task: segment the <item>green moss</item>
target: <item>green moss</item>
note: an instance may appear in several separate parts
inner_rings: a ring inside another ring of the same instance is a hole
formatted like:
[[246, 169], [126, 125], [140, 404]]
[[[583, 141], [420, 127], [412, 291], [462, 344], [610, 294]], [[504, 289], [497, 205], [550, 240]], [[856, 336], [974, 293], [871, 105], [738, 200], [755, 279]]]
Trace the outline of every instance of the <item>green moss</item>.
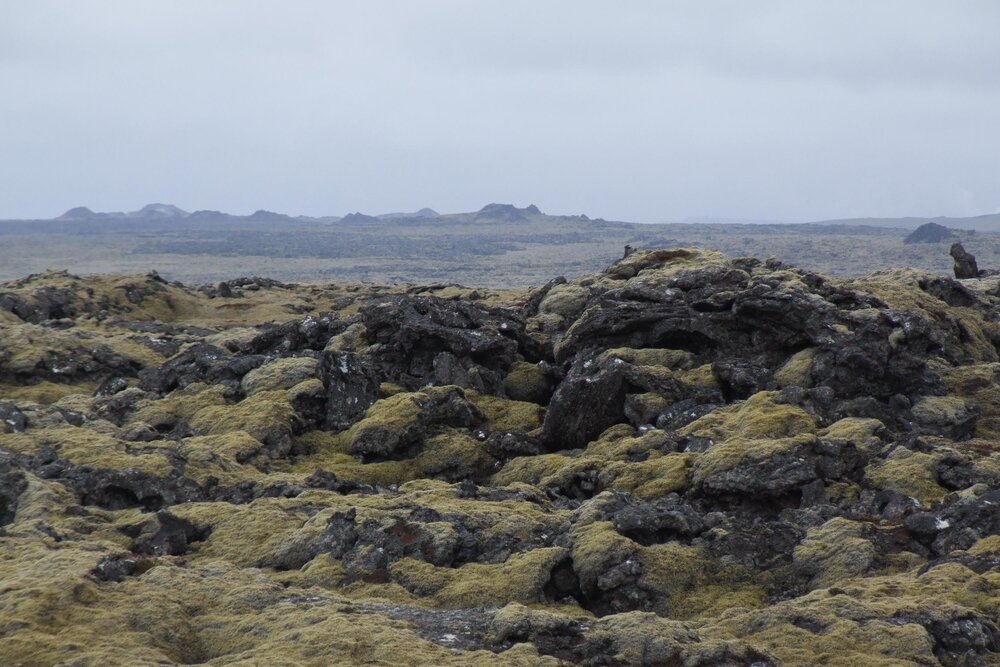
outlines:
[[723, 565], [712, 559], [700, 548], [670, 542], [640, 549], [638, 557], [645, 570], [639, 582], [645, 587], [656, 592], [656, 611], [671, 618], [688, 619], [703, 616], [716, 616], [732, 608], [750, 608], [764, 606], [767, 596], [764, 587], [756, 582], [753, 574], [741, 566]]
[[638, 583], [640, 587], [652, 593], [656, 613], [672, 618], [685, 619], [716, 614], [733, 607], [754, 607], [763, 605], [766, 597], [763, 587], [754, 583], [752, 574], [742, 567], [721, 565], [707, 556], [701, 549], [672, 542], [648, 547], [644, 547], [617, 533], [610, 522], [599, 521], [575, 526], [572, 532], [573, 544], [571, 551], [574, 567], [585, 592], [601, 588], [600, 577], [610, 569], [633, 560], [642, 565]]
[[683, 491], [689, 484], [690, 468], [697, 455], [685, 453], [671, 453], [671, 454], [652, 456], [645, 461], [633, 463], [611, 463], [607, 469], [607, 477], [612, 479], [606, 486], [622, 491], [628, 492], [640, 497], [655, 498], [669, 493]]
[[545, 374], [537, 364], [520, 361], [514, 363], [503, 384], [506, 393], [512, 400], [535, 403], [543, 405], [547, 403], [552, 391], [551, 383]]
[[966, 404], [973, 406], [979, 410], [980, 416], [976, 424], [975, 435], [980, 438], [993, 439], [1000, 439], [1000, 364], [992, 363], [967, 366], [937, 368], [948, 388], [949, 395], [961, 397]]
[[246, 505], [232, 505], [228, 503], [189, 503], [172, 507], [171, 514], [187, 519], [202, 528], [209, 528], [210, 532], [205, 541], [197, 543], [188, 558], [198, 562], [207, 562], [218, 559], [243, 567], [253, 567], [283, 545], [309, 518], [306, 513], [295, 511], [296, 504], [285, 502], [281, 499], [262, 498]]
[[815, 588], [827, 587], [844, 580], [865, 575], [874, 567], [876, 560], [876, 550], [874, 544], [866, 536], [870, 537], [874, 529], [868, 525], [842, 518], [834, 518], [820, 526], [809, 529], [806, 537], [794, 550], [794, 564], [810, 578], [810, 587]]
[[396, 562], [390, 567], [390, 575], [393, 581], [422, 597], [430, 598], [436, 606], [468, 608], [486, 606], [501, 606], [511, 602], [530, 603], [542, 602], [544, 598], [543, 588], [550, 577], [552, 568], [566, 557], [566, 550], [558, 548], [542, 548], [512, 555], [506, 562], [499, 564], [468, 563], [458, 568], [438, 568], [425, 562], [407, 558]]
[[567, 283], [553, 286], [540, 304], [538, 309], [540, 313], [557, 315], [567, 318], [574, 318], [582, 313], [589, 297], [589, 291], [584, 287], [571, 283]]
[[262, 391], [271, 391], [281, 389], [289, 389], [304, 381], [315, 378], [318, 362], [314, 359], [307, 357], [291, 357], [277, 359], [252, 370], [245, 375], [241, 383], [242, 391], [248, 395], [252, 395]]
[[367, 439], [377, 439], [384, 442], [387, 450], [391, 451], [415, 438], [419, 428], [420, 415], [422, 410], [421, 406], [430, 396], [426, 393], [418, 392], [416, 393], [400, 393], [376, 401], [366, 412], [364, 417], [349, 429], [352, 444]]
[[531, 431], [540, 427], [545, 413], [545, 409], [535, 403], [504, 399], [486, 394], [480, 394], [471, 390], [465, 392], [467, 397], [482, 413], [486, 420], [484, 426], [487, 430], [504, 431]]
[[357, 322], [352, 324], [342, 332], [332, 337], [325, 347], [325, 351], [346, 352], [361, 352], [368, 347], [366, 337], [367, 329], [363, 323]]
[[184, 475], [203, 485], [213, 476], [222, 486], [232, 486], [243, 480], [260, 478], [261, 476], [253, 467], [242, 465], [262, 453], [263, 444], [243, 430], [219, 435], [192, 437], [183, 439], [176, 450], [185, 460]]
[[87, 428], [68, 426], [56, 426], [42, 429], [30, 429], [22, 433], [0, 434], [0, 446], [15, 452], [32, 455], [37, 454], [44, 448], [51, 448], [60, 459], [76, 465], [83, 465], [104, 470], [138, 469], [155, 476], [166, 476], [174, 470], [169, 458], [163, 453], [144, 448], [140, 451], [132, 452], [129, 444]]
[[226, 406], [225, 387], [221, 385], [208, 385], [201, 383], [194, 383], [182, 389], [175, 390], [168, 395], [155, 400], [146, 400], [139, 403], [133, 419], [146, 423], [157, 429], [168, 430], [183, 421], [190, 422], [200, 410], [216, 406]]
[[674, 377], [685, 384], [692, 386], [717, 386], [718, 383], [711, 369], [711, 364], [704, 364], [689, 370], [683, 369], [675, 372]]
[[1000, 535], [990, 535], [979, 540], [967, 550], [969, 554], [980, 555], [1000, 553]]
[[343, 664], [459, 665], [556, 664], [523, 650], [498, 655], [485, 651], [457, 653], [419, 637], [407, 624], [373, 610], [360, 614], [347, 598], [321, 589], [287, 589], [256, 570], [239, 568], [220, 561], [183, 567], [161, 562], [140, 576], [115, 584], [96, 584], [89, 575], [102, 553], [72, 545], [54, 548], [20, 541], [17, 559], [11, 559], [12, 552], [0, 546], [0, 581], [4, 581], [2, 612], [15, 615], [4, 618], [4, 641], [0, 643], [0, 660], [5, 664], [41, 665], [74, 663], [83, 665], [224, 664], [312, 665]]
[[72, 384], [64, 384], [45, 381], [25, 385], [0, 384], [0, 399], [11, 399], [26, 402], [31, 402], [48, 405], [55, 403], [64, 398], [76, 394], [90, 396], [98, 386], [96, 382], [87, 382]]
[[265, 444], [274, 446], [286, 443], [290, 446], [293, 425], [298, 418], [296, 411], [289, 402], [285, 391], [277, 390], [257, 393], [234, 405], [211, 405], [199, 409], [190, 420], [191, 428], [208, 435], [214, 435], [244, 431], [254, 438]]
[[932, 454], [911, 451], [901, 447], [895, 450], [889, 459], [871, 464], [865, 470], [865, 479], [879, 488], [890, 490], [915, 498], [924, 505], [929, 505], [947, 495], [948, 490], [939, 485], [933, 469], [940, 458]]
[[585, 468], [589, 466], [595, 468], [599, 465], [598, 460], [589, 458], [585, 459], [575, 458], [560, 454], [546, 454], [535, 456], [517, 457], [511, 460], [491, 478], [491, 484], [501, 486], [519, 482], [539, 486], [550, 484], [564, 473], [572, 468]]
[[699, 483], [713, 475], [729, 470], [739, 465], [763, 463], [776, 454], [792, 452], [798, 447], [808, 445], [816, 440], [812, 435], [803, 435], [797, 437], [768, 440], [752, 440], [741, 438], [734, 438], [714, 445], [695, 459], [692, 468], [692, 482]]
[[790, 386], [812, 387], [812, 376], [811, 371], [816, 352], [816, 348], [807, 348], [791, 356], [785, 364], [774, 373], [774, 381], [782, 388]]
[[683, 435], [693, 435], [721, 440], [736, 436], [748, 439], [782, 438], [816, 431], [816, 423], [813, 417], [797, 406], [774, 403], [777, 392], [759, 392], [743, 402], [717, 409], [693, 422], [679, 431]]
[[669, 408], [674, 402], [666, 398], [659, 394], [652, 392], [646, 392], [639, 394], [630, 394], [628, 397], [628, 403], [638, 416], [642, 423], [647, 424], [652, 424], [656, 422], [657, 417]]
[[414, 480], [419, 477], [438, 478], [447, 480], [480, 479], [488, 473], [495, 461], [487, 452], [484, 443], [456, 429], [446, 429], [445, 431], [429, 439], [418, 456], [413, 461]]
[[964, 401], [960, 398], [952, 396], [930, 396], [919, 399], [913, 406], [912, 414], [920, 424], [948, 426], [962, 420], [969, 413]]
[[951, 356], [963, 357], [966, 363], [998, 362], [997, 350], [990, 341], [997, 335], [997, 324], [986, 318], [983, 311], [973, 308], [951, 306], [921, 288], [921, 283], [926, 284], [938, 277], [911, 269], [893, 269], [876, 272], [866, 277], [847, 282], [851, 287], [860, 288], [875, 295], [892, 309], [915, 313], [933, 322], [947, 322], [960, 321], [962, 332], [953, 348], [949, 351]]
[[883, 423], [877, 419], [865, 418], [844, 418], [819, 431], [817, 436], [830, 440], [842, 440], [852, 443], [861, 450], [867, 452], [870, 447], [880, 442], [878, 434], [885, 430]]
[[631, 348], [614, 348], [603, 352], [601, 356], [602, 360], [615, 358], [619, 358], [628, 363], [639, 366], [661, 366], [675, 370], [685, 370], [693, 368], [694, 355], [688, 351], [656, 348], [635, 349]]

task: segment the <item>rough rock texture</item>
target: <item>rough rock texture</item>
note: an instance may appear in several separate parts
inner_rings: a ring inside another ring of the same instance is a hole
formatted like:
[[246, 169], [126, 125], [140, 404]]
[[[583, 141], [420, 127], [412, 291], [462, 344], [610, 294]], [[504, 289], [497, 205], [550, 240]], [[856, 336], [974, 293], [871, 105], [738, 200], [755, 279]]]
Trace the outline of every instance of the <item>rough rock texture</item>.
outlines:
[[191, 289], [155, 276], [81, 278], [53, 271], [0, 286], [0, 665], [252, 664], [739, 665], [1000, 665], [1000, 299], [995, 279], [959, 280], [896, 269], [845, 282], [777, 264], [682, 248], [631, 253], [598, 275], [553, 280], [537, 290], [501, 292], [457, 287], [290, 285], [256, 278]]
[[918, 227], [904, 238], [904, 244], [925, 243], [937, 243], [952, 238], [954, 236], [948, 227], [932, 222], [928, 222]]
[[980, 274], [975, 257], [970, 253], [968, 253], [960, 243], [955, 243], [951, 245], [950, 254], [954, 260], [954, 273], [956, 278], [960, 279], [977, 278]]

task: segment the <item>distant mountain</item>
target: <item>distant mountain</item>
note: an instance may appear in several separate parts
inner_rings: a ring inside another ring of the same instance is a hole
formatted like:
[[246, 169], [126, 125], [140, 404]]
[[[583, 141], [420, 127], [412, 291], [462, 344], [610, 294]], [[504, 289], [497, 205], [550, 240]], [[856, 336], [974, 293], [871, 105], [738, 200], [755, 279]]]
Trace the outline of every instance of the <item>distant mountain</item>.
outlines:
[[56, 220], [82, 220], [93, 219], [99, 215], [87, 207], [81, 206], [72, 208], [56, 218]]
[[428, 219], [440, 217], [440, 214], [431, 208], [422, 208], [415, 212], [399, 212], [376, 215], [377, 218], [385, 220], [400, 219]]
[[523, 208], [518, 208], [510, 204], [491, 203], [485, 206], [476, 213], [475, 218], [478, 220], [498, 220], [508, 222], [517, 222], [530, 220], [530, 216], [539, 216], [544, 214], [533, 204]]
[[817, 221], [809, 224], [828, 225], [842, 225], [861, 226], [884, 227], [906, 229], [914, 229], [928, 223], [935, 223], [953, 229], [958, 229], [995, 232], [1000, 231], [1000, 213], [978, 216], [957, 218], [940, 216], [934, 217], [866, 218], [841, 219]]
[[245, 216], [247, 220], [259, 222], [293, 222], [295, 219], [290, 216], [261, 209], [248, 216]]
[[360, 223], [371, 223], [378, 222], [379, 218], [374, 216], [368, 215], [358, 212], [349, 213], [340, 220], [341, 223], [349, 224]]
[[938, 243], [955, 237], [949, 228], [933, 222], [930, 222], [918, 227], [905, 238], [903, 244], [924, 243]]
[[[333, 216], [314, 217], [304, 216], [294, 217], [281, 213], [260, 209], [249, 215], [237, 215], [215, 210], [198, 210], [191, 213], [171, 204], [152, 203], [132, 212], [96, 212], [84, 206], [72, 208], [53, 220], [63, 221], [126, 222], [130, 220], [156, 222], [167, 222], [177, 220], [185, 220], [189, 222], [221, 224], [237, 223], [243, 221], [252, 223], [337, 222], [348, 224], [365, 223], [376, 223], [380, 221], [429, 221], [446, 218], [474, 221], [525, 222], [547, 216], [535, 205], [519, 208], [511, 204], [491, 203], [474, 212], [443, 215], [433, 209], [425, 207], [413, 212], [397, 212], [374, 215], [357, 212], [350, 213], [341, 218]], [[555, 216], [560, 217], [572, 217], [584, 222], [590, 221], [586, 216]]]
[[166, 219], [167, 218], [185, 218], [189, 216], [189, 213], [175, 206], [169, 204], [153, 203], [145, 206], [137, 211], [128, 214], [129, 217]]

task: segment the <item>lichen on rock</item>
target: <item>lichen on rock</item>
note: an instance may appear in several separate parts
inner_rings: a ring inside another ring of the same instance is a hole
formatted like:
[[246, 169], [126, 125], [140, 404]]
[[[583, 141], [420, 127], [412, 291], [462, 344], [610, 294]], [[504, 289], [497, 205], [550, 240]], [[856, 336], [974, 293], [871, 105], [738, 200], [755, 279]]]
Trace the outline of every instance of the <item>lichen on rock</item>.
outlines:
[[237, 664], [648, 665], [990, 665], [1000, 660], [1000, 400], [996, 285], [899, 269], [844, 281], [753, 258], [729, 259], [714, 251], [678, 248], [634, 252], [595, 275], [555, 279], [539, 289], [480, 292], [456, 286], [286, 285], [258, 278], [195, 289], [152, 276], [82, 277], [53, 271], [0, 285], [0, 663], [31, 665]]

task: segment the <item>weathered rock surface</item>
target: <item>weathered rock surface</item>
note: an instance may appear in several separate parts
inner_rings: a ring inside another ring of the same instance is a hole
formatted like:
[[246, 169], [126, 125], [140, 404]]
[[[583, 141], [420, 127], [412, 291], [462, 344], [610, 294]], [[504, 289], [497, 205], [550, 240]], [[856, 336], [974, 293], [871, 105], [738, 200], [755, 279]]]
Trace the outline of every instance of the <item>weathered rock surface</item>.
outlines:
[[0, 663], [16, 665], [252, 664], [741, 665], [1000, 665], [1000, 296], [976, 270], [965, 280], [892, 269], [854, 280], [835, 280], [770, 261], [728, 260], [710, 250], [634, 250], [601, 274], [552, 281], [537, 290], [500, 292], [456, 287], [289, 285], [255, 277], [194, 290], [156, 276], [80, 278], [55, 271], [0, 285]]

